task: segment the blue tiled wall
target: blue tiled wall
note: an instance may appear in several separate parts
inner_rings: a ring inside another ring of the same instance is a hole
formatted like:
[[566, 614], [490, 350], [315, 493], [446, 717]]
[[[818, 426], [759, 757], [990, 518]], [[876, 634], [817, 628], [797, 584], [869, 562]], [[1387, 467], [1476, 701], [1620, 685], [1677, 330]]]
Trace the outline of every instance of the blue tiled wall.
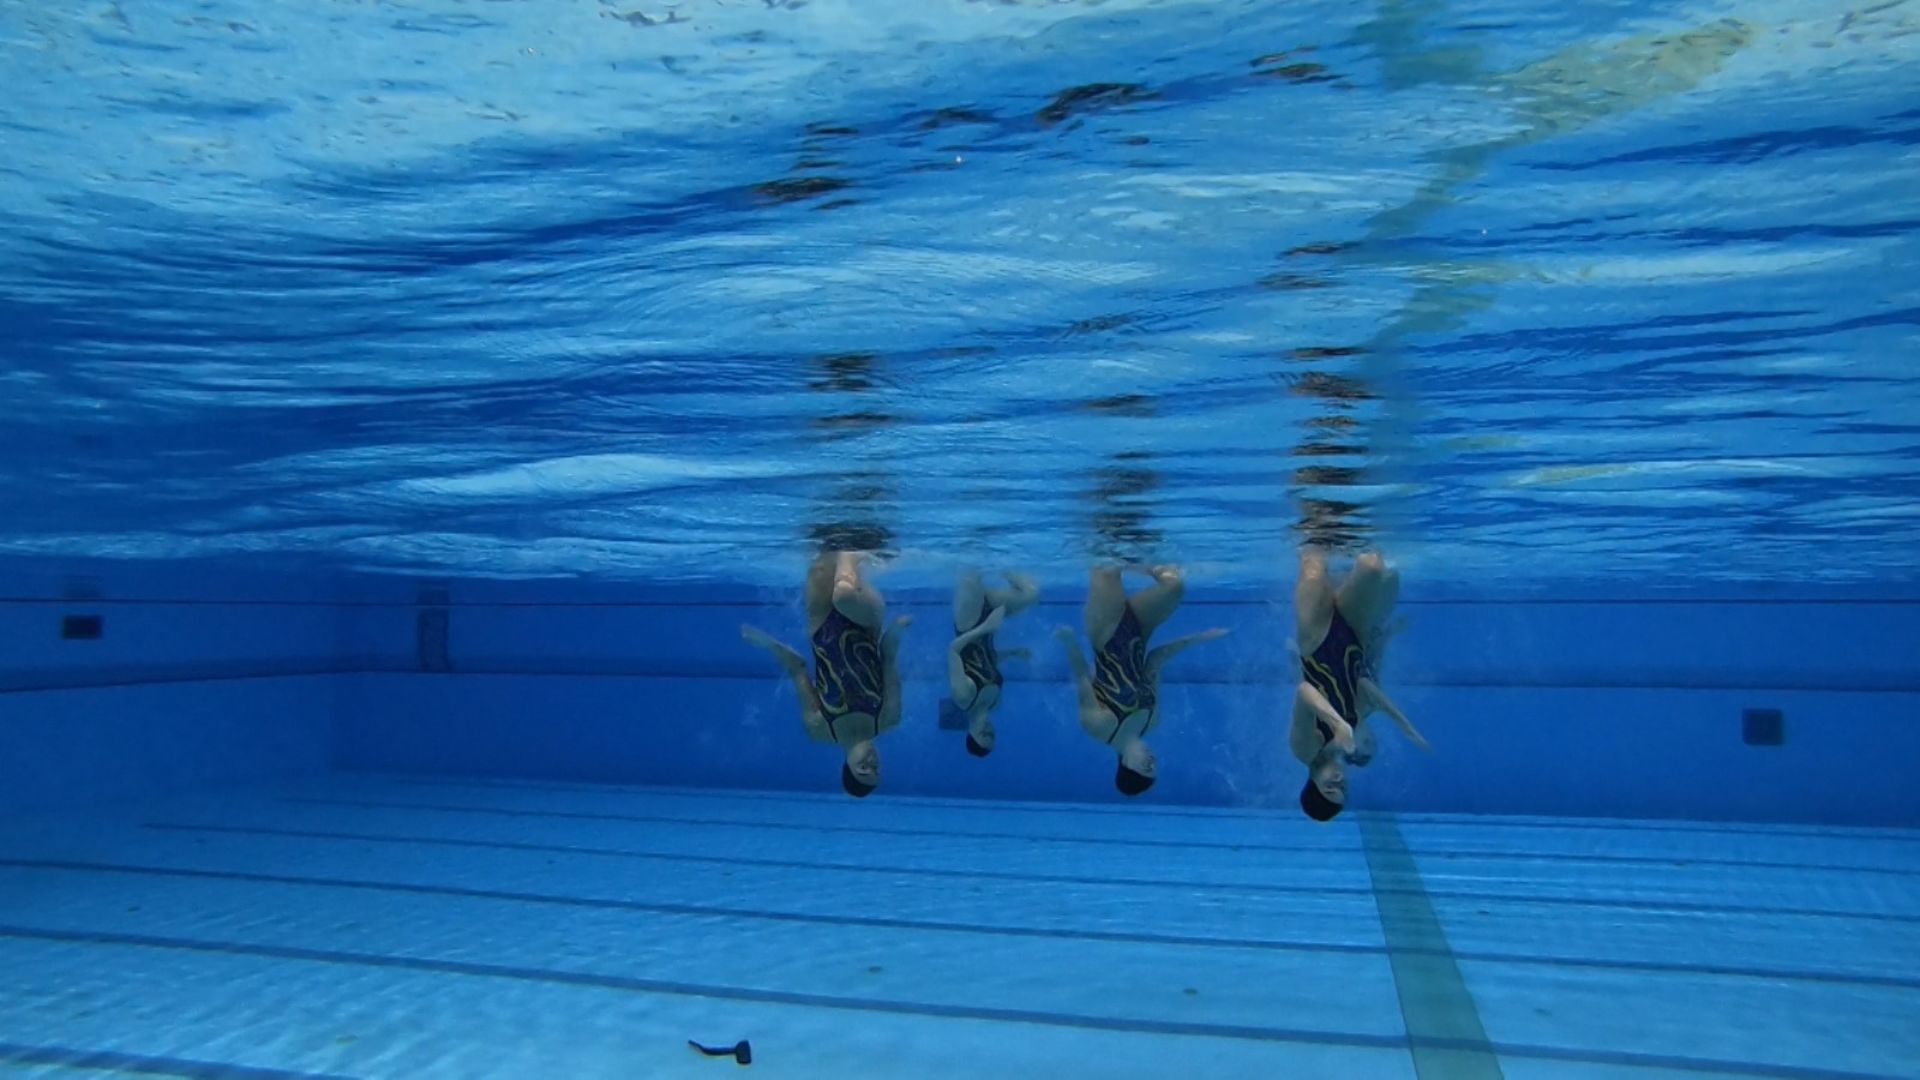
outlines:
[[[332, 584], [281, 578], [249, 579], [226, 573], [98, 567], [84, 573], [57, 573], [11, 564], [0, 570], [0, 813], [49, 810], [324, 770], [329, 765], [338, 671], [349, 669], [343, 621]], [[98, 616], [101, 633], [96, 640], [63, 639], [62, 622], [67, 615]]]
[[[0, 812], [52, 807], [335, 768], [835, 791], [838, 756], [803, 737], [792, 691], [768, 657], [738, 639], [744, 621], [800, 645], [802, 613], [792, 592], [461, 582], [448, 591], [446, 673], [421, 653], [419, 583], [399, 578], [322, 579], [112, 565], [80, 576], [10, 569], [0, 605]], [[1352, 785], [1355, 806], [1398, 810], [1913, 824], [1920, 821], [1920, 724], [1920, 604], [1866, 594], [1705, 602], [1675, 597], [1491, 598], [1408, 591], [1409, 628], [1388, 659], [1386, 681], [1436, 746], [1425, 756], [1382, 727], [1382, 754]], [[886, 791], [999, 798], [1115, 800], [1112, 754], [1081, 735], [1052, 626], [1079, 623], [1080, 582], [1052, 585], [1047, 601], [1002, 632], [1002, 648], [1032, 647], [1036, 663], [1011, 662], [998, 751], [978, 761], [936, 724], [950, 623], [944, 595], [896, 591], [892, 609], [916, 616], [905, 656], [908, 721], [882, 743]], [[1220, 624], [1235, 633], [1183, 656], [1169, 669], [1157, 746], [1163, 774], [1151, 801], [1281, 806], [1297, 795], [1303, 772], [1285, 751], [1287, 599], [1195, 585], [1166, 637]], [[1784, 746], [1746, 746], [1740, 716], [1750, 706], [1785, 711]], [[71, 612], [104, 615], [100, 641], [61, 641], [60, 617]]]
[[[1437, 748], [1429, 757], [1382, 728], [1383, 754], [1353, 785], [1355, 806], [1385, 809], [1879, 823], [1920, 821], [1920, 797], [1907, 779], [1920, 771], [1920, 679], [1906, 645], [1920, 636], [1920, 606], [1876, 602], [1652, 603], [1408, 601], [1409, 628], [1389, 659], [1386, 681]], [[802, 632], [797, 604], [745, 594], [623, 606], [549, 606], [523, 602], [455, 608], [449, 620], [452, 675], [362, 674], [345, 682], [337, 762], [351, 768], [834, 790], [837, 755], [802, 736], [793, 693], [768, 658], [738, 641], [738, 624], [753, 621], [798, 646]], [[1072, 588], [1003, 631], [1003, 647], [1031, 646], [1036, 664], [1011, 663], [998, 750], [985, 761], [965, 756], [956, 733], [937, 729], [948, 611], [939, 596], [898, 597], [892, 607], [917, 617], [905, 655], [908, 721], [882, 743], [885, 786], [894, 791], [1034, 799], [1114, 799], [1112, 754], [1080, 734], [1052, 626], [1080, 620]], [[1222, 624], [1234, 635], [1183, 655], [1169, 671], [1157, 746], [1163, 773], [1151, 799], [1212, 804], [1281, 804], [1296, 796], [1304, 774], [1285, 751], [1287, 605], [1259, 597], [1208, 597], [1197, 587], [1164, 636]], [[1752, 706], [1785, 710], [1785, 745], [1759, 748], [1743, 743], [1742, 711]], [[400, 612], [369, 613], [365, 630], [386, 649], [411, 647]]]

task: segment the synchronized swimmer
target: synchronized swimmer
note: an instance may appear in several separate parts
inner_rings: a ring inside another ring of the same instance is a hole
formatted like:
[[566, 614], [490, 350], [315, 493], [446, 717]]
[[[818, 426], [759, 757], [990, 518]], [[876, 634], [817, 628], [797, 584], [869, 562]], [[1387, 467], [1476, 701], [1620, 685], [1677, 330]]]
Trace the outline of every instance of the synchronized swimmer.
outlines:
[[[1371, 762], [1377, 744], [1365, 721], [1376, 712], [1387, 714], [1416, 746], [1431, 747], [1377, 683], [1380, 659], [1397, 625], [1390, 622], [1400, 581], [1377, 552], [1364, 553], [1337, 589], [1328, 582], [1325, 553], [1311, 547], [1302, 551], [1294, 604], [1301, 675], [1292, 695], [1288, 739], [1291, 752], [1308, 770], [1299, 805], [1315, 821], [1330, 821], [1347, 805], [1347, 769]], [[800, 654], [752, 625], [741, 627], [744, 639], [772, 654], [797, 690], [802, 722], [811, 738], [842, 750], [841, 783], [848, 794], [863, 799], [881, 783], [877, 738], [901, 723], [901, 683], [897, 658], [908, 615], [886, 622], [884, 598], [863, 575], [862, 555], [829, 549], [819, 552], [805, 579], [804, 600], [813, 671]], [[1096, 566], [1091, 573], [1082, 621], [1093, 659], [1090, 667], [1071, 626], [1056, 629], [1070, 665], [1081, 728], [1116, 755], [1115, 787], [1129, 798], [1147, 792], [1158, 776], [1158, 762], [1145, 737], [1161, 723], [1159, 682], [1167, 660], [1193, 646], [1227, 636], [1225, 628], [1207, 629], [1148, 648], [1152, 635], [1173, 616], [1185, 593], [1185, 578], [1175, 566]], [[1007, 621], [1037, 604], [1040, 585], [1027, 575], [1007, 574], [1003, 587], [988, 587], [978, 571], [961, 575], [953, 597], [954, 635], [946, 649], [950, 705], [966, 720], [966, 751], [979, 758], [991, 753], [999, 737], [990, 717], [1003, 700], [1002, 658], [1026, 657], [1025, 650], [998, 651], [994, 637]], [[1152, 583], [1129, 595], [1122, 581], [1126, 572], [1147, 576]]]

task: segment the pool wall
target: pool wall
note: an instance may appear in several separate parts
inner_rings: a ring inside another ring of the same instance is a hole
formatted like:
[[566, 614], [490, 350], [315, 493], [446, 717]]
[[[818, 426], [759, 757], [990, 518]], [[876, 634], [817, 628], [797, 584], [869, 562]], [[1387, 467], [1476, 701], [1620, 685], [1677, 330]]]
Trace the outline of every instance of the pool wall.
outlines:
[[[794, 789], [834, 788], [837, 754], [804, 739], [792, 690], [767, 657], [738, 639], [744, 621], [800, 646], [800, 613], [794, 597], [750, 588], [695, 589], [472, 582], [446, 586], [397, 578], [296, 578], [108, 568], [83, 575], [18, 573], [0, 612], [1, 811], [49, 808], [328, 769]], [[1386, 683], [1436, 747], [1426, 756], [1382, 726], [1378, 760], [1354, 778], [1354, 806], [1386, 810], [1870, 824], [1920, 822], [1920, 681], [1910, 643], [1920, 639], [1920, 604], [1879, 595], [1630, 596], [1570, 588], [1557, 595], [1406, 595], [1408, 628], [1387, 660]], [[1114, 800], [1112, 754], [1080, 734], [1052, 625], [1079, 622], [1079, 588], [1064, 588], [1002, 633], [1002, 648], [1032, 647], [1036, 662], [1010, 661], [999, 749], [984, 761], [963, 754], [958, 733], [937, 726], [950, 617], [943, 594], [896, 590], [890, 606], [917, 619], [906, 650], [907, 722], [881, 744], [889, 791], [1008, 799]], [[1284, 748], [1289, 610], [1283, 598], [1195, 587], [1162, 638], [1218, 624], [1234, 634], [1181, 656], [1167, 671], [1157, 748], [1163, 771], [1151, 801], [1217, 805], [1285, 803], [1303, 775]], [[1746, 713], [1770, 708], [1783, 714], [1780, 745], [1750, 745]], [[101, 614], [99, 639], [63, 640], [64, 618]]]

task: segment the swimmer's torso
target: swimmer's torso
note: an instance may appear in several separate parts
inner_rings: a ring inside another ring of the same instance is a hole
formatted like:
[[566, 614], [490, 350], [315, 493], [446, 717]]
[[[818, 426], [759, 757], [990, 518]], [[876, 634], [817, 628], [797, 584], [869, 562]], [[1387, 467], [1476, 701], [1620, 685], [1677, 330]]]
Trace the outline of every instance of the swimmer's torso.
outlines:
[[815, 670], [813, 684], [828, 733], [836, 744], [876, 737], [884, 700], [883, 655], [875, 632], [846, 618], [837, 608], [833, 608], [811, 637]]
[[1342, 717], [1352, 725], [1360, 722], [1358, 682], [1366, 673], [1366, 664], [1363, 650], [1355, 631], [1336, 607], [1326, 636], [1310, 657], [1303, 657], [1302, 665], [1304, 678], [1319, 691]]
[[[963, 647], [960, 656], [963, 672], [975, 687], [974, 706], [991, 708], [998, 702], [1004, 678], [998, 663], [997, 653], [992, 634], [985, 634]], [[983, 599], [980, 613], [971, 629], [976, 628], [986, 619], [989, 613], [987, 602]]]
[[1104, 646], [1096, 648], [1091, 682], [1095, 698], [1106, 708], [1112, 727], [1105, 741], [1118, 747], [1128, 739], [1144, 736], [1157, 722], [1157, 692], [1146, 672], [1146, 634], [1130, 604], [1123, 608], [1122, 617]]

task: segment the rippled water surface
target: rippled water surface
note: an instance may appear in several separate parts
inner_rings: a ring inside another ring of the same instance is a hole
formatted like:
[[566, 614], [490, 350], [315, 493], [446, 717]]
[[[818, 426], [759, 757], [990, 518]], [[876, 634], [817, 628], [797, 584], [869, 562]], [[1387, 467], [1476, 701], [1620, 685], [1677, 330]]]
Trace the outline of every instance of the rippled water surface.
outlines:
[[1911, 579], [1920, 542], [1920, 390], [1915, 327], [1920, 318], [1920, 3], [1260, 3], [775, 0], [273, 3], [0, 0], [0, 505], [0, 553], [249, 559], [443, 573], [790, 580], [812, 537], [881, 546], [929, 573], [972, 558], [1064, 568], [1098, 555], [1181, 559], [1220, 579], [1267, 580], [1298, 538], [1385, 545], [1431, 579]]

